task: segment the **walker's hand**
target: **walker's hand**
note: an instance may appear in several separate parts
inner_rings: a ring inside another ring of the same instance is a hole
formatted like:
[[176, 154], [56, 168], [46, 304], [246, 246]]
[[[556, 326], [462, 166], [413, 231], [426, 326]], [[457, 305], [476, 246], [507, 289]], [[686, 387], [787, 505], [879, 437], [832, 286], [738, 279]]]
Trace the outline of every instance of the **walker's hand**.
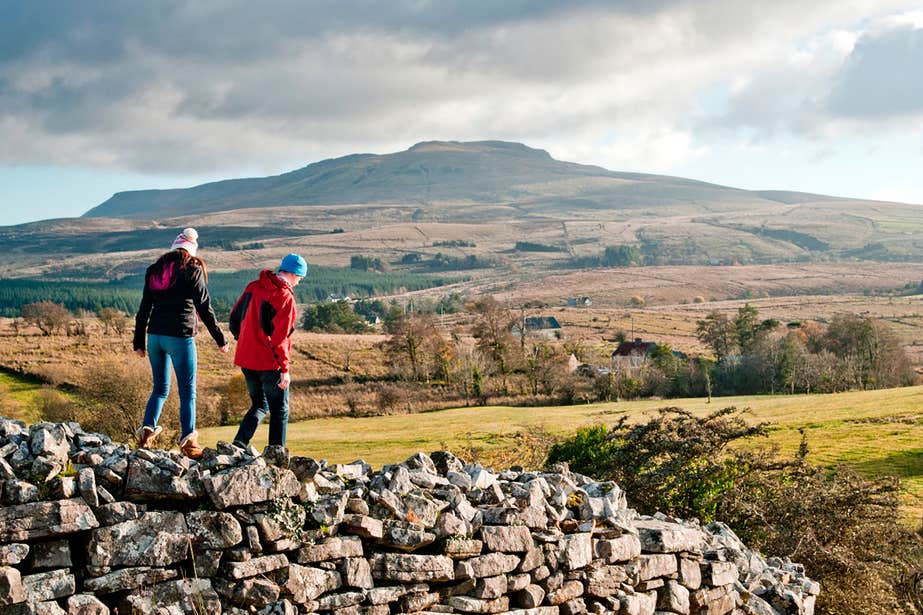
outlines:
[[137, 349], [133, 351], [136, 355], [142, 358], [143, 358], [147, 355], [146, 354], [145, 350]]
[[225, 345], [220, 347], [220, 352], [226, 354], [229, 352], [230, 346], [229, 344], [225, 344]]
[[277, 385], [280, 389], [287, 389], [289, 386], [291, 381], [291, 377], [289, 372], [282, 372], [279, 381]]

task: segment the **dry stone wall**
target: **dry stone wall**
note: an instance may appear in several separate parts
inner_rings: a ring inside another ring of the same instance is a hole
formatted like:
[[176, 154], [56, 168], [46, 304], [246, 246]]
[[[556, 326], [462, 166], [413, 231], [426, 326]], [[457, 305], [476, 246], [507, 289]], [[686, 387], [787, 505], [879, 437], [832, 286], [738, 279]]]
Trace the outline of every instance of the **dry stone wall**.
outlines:
[[31, 425], [0, 418], [0, 613], [56, 615], [223, 613], [384, 615], [390, 613], [507, 613], [537, 615], [604, 613], [631, 615], [811, 614], [819, 588], [798, 564], [750, 551], [726, 526], [639, 515], [627, 508], [624, 494], [614, 482], [598, 482], [560, 466], [534, 473], [515, 468], [498, 472], [460, 460], [448, 452], [420, 454], [375, 472], [364, 462], [331, 465], [268, 448], [263, 454], [220, 443], [196, 463], [167, 451], [133, 450], [99, 434], [85, 433], [77, 423], [43, 423]]

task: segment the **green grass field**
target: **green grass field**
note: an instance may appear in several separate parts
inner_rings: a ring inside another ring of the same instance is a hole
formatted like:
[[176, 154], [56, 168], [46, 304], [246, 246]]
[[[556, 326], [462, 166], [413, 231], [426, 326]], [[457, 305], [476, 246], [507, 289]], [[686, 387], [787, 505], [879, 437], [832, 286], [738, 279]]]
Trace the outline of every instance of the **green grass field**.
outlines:
[[19, 374], [15, 374], [0, 370], [0, 415], [29, 422], [35, 419], [34, 403], [37, 395], [42, 390], [43, 386], [38, 380], [27, 378]]
[[[449, 409], [427, 413], [360, 418], [324, 418], [289, 424], [288, 443], [293, 453], [338, 462], [348, 462], [361, 458], [376, 467], [400, 461], [418, 451], [429, 452], [440, 449], [459, 450], [469, 445], [489, 451], [510, 444], [502, 437], [535, 427], [566, 436], [580, 427], [600, 423], [610, 425], [624, 415], [639, 421], [665, 406], [677, 406], [701, 415], [730, 406], [748, 410], [749, 421], [772, 423], [769, 439], [756, 445], [772, 443], [787, 455], [797, 450], [803, 428], [808, 438], [812, 461], [823, 464], [845, 463], [870, 477], [891, 475], [902, 478], [908, 493], [907, 506], [913, 516], [923, 512], [923, 386], [908, 388], [820, 395], [727, 397], [714, 399], [710, 405], [703, 399], [652, 400], [572, 406], [538, 407], [493, 406]], [[0, 415], [32, 421], [35, 399], [43, 384], [0, 370]], [[204, 445], [234, 438], [237, 426], [202, 429]], [[263, 424], [253, 443], [260, 448], [266, 444], [267, 426]]]
[[[811, 450], [810, 460], [822, 464], [846, 463], [870, 477], [894, 475], [902, 478], [908, 491], [908, 508], [923, 511], [923, 387], [819, 395], [727, 397], [714, 399], [710, 405], [703, 399], [651, 400], [615, 403], [549, 407], [515, 407], [495, 406], [452, 409], [420, 414], [357, 418], [327, 418], [289, 424], [288, 444], [294, 454], [323, 458], [331, 462], [348, 462], [361, 458], [376, 467], [401, 461], [413, 453], [472, 445], [489, 450], [501, 445], [499, 436], [538, 426], [561, 435], [573, 433], [579, 427], [599, 423], [612, 424], [624, 414], [639, 421], [664, 406], [677, 406], [701, 415], [729, 406], [749, 409], [749, 421], [773, 423], [767, 443], [772, 442], [784, 453], [793, 453], [799, 444], [803, 427]], [[237, 427], [224, 427], [201, 430], [206, 444], [232, 439]], [[267, 426], [263, 424], [253, 443], [260, 448], [266, 443]]]

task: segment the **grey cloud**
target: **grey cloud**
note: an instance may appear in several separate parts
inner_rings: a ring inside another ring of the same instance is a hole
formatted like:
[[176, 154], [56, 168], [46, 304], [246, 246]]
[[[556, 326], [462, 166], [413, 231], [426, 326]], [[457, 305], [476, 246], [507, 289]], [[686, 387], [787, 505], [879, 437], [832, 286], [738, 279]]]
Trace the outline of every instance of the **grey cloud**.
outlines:
[[387, 2], [372, 0], [269, 0], [259, 3], [248, 0], [227, 0], [220, 2], [187, 2], [183, 0], [160, 0], [152, 2], [110, 2], [106, 0], [89, 0], [82, 2], [62, 2], [50, 0], [7, 0], [0, 11], [0, 62], [28, 58], [37, 54], [96, 62], [115, 59], [128, 53], [133, 45], [174, 57], [203, 57], [219, 54], [226, 59], [271, 55], [288, 42], [312, 38], [327, 32], [387, 31], [454, 35], [466, 30], [544, 18], [563, 13], [572, 13], [596, 6], [631, 14], [652, 12], [679, 0], [581, 0], [569, 2], [561, 0], [453, 0], [394, 0]]
[[923, 29], [905, 27], [863, 37], [859, 40], [836, 79], [827, 103], [827, 110], [836, 115], [861, 118], [886, 117], [923, 112]]
[[[229, 165], [244, 166], [365, 151], [385, 151], [428, 138], [543, 140], [633, 129], [643, 123], [658, 132], [685, 128], [698, 89], [717, 79], [715, 66], [739, 67], [727, 58], [772, 35], [759, 31], [812, 33], [831, 18], [848, 19], [868, 0], [832, 0], [805, 8], [790, 0], [760, 6], [760, 21], [753, 20], [755, 2], [728, 4], [722, 0], [585, 0], [572, 2], [547, 0], [322, 0], [214, 1], [158, 0], [151, 2], [8, 0], [0, 6], [0, 162], [106, 165], [155, 172], [212, 172]], [[741, 123], [786, 124], [798, 110], [796, 104], [774, 105], [757, 79], [750, 93], [741, 93], [734, 114], [715, 121], [726, 126]], [[781, 79], [764, 82], [782, 88], [789, 83]]]

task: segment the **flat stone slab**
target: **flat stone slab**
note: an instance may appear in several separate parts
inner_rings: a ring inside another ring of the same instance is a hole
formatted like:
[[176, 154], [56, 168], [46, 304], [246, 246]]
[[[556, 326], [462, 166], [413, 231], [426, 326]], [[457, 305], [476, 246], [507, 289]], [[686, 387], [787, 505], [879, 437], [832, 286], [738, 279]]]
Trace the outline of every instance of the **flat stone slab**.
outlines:
[[169, 580], [178, 577], [178, 571], [170, 569], [156, 569], [148, 567], [134, 567], [121, 569], [99, 577], [85, 579], [83, 585], [85, 589], [99, 594], [103, 594], [135, 589]]
[[643, 552], [652, 553], [699, 552], [705, 543], [705, 534], [701, 530], [685, 527], [681, 525], [652, 519], [643, 519], [635, 522]]
[[72, 534], [97, 528], [99, 524], [93, 512], [82, 498], [71, 499], [49, 502], [37, 502], [12, 506], [0, 507], [0, 543], [31, 541], [42, 538]]
[[22, 580], [27, 599], [34, 602], [48, 601], [72, 595], [76, 592], [76, 581], [74, 575], [68, 570], [61, 569], [47, 572], [23, 576]]
[[218, 509], [264, 502], [280, 497], [296, 497], [301, 489], [301, 484], [293, 472], [274, 466], [261, 466], [250, 464], [208, 478], [204, 481], [206, 490], [213, 503]]
[[186, 559], [192, 540], [183, 514], [171, 512], [147, 512], [138, 519], [95, 530], [88, 548], [91, 565], [102, 567], [167, 566]]
[[370, 563], [373, 578], [391, 581], [408, 582], [448, 581], [454, 580], [454, 561], [446, 556], [384, 553], [376, 553], [371, 556]]
[[178, 476], [171, 472], [165, 471], [158, 466], [139, 457], [133, 457], [130, 462], [126, 479], [125, 492], [126, 497], [133, 499], [145, 501], [151, 499], [182, 500], [193, 500], [203, 495], [201, 485], [195, 483], [187, 476]]

